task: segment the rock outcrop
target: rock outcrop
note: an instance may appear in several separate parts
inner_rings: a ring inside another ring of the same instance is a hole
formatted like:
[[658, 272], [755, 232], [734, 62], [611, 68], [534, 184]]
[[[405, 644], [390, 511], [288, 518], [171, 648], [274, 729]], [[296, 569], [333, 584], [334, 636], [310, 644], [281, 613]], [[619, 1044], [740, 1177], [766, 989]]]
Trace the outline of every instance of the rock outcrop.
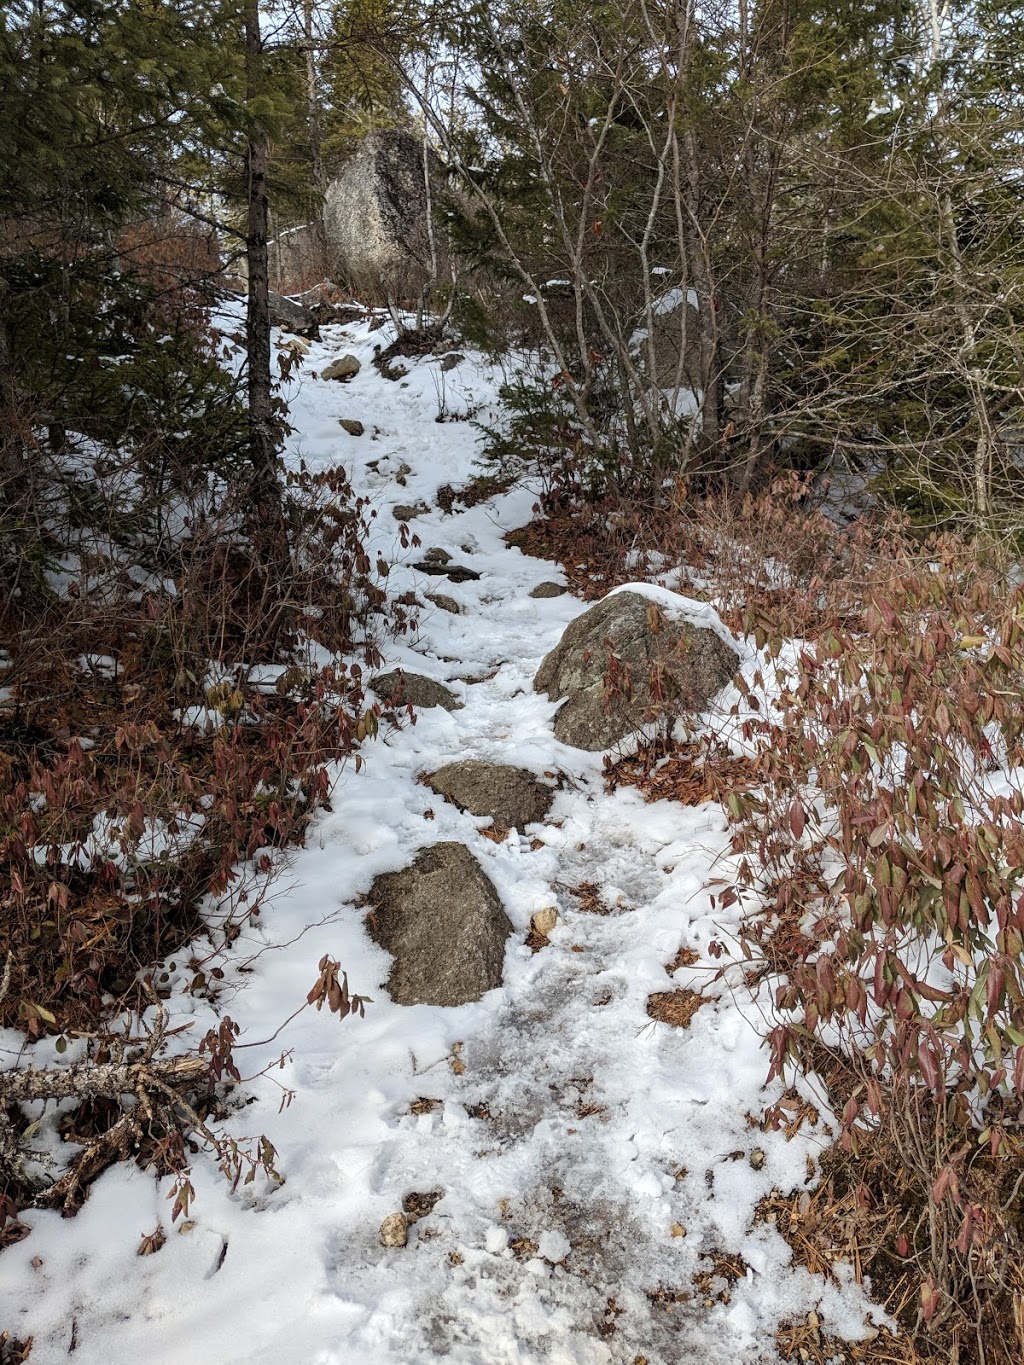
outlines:
[[657, 598], [638, 591], [616, 591], [577, 618], [565, 631], [560, 642], [544, 659], [533, 686], [553, 700], [567, 698], [555, 718], [555, 735], [562, 742], [591, 752], [607, 749], [665, 715], [702, 711], [736, 673], [739, 650], [711, 608], [665, 592]]
[[376, 877], [368, 897], [373, 912], [366, 921], [373, 940], [393, 955], [394, 963], [385, 987], [395, 1002], [406, 1005], [420, 1004], [455, 1006], [479, 999], [485, 992], [501, 985], [506, 941], [513, 930], [494, 887], [468, 849], [456, 842], [443, 842], [423, 850], [406, 870]]

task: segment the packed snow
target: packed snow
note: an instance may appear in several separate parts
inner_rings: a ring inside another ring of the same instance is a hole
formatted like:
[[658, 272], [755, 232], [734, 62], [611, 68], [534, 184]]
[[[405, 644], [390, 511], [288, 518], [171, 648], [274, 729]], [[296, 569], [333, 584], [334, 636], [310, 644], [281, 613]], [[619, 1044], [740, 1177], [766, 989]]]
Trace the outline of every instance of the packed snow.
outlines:
[[[480, 433], [466, 416], [497, 423], [499, 373], [471, 354], [441, 380], [439, 356], [405, 360], [406, 378], [387, 382], [369, 362], [392, 334], [371, 317], [326, 330], [286, 385], [293, 427], [287, 457], [317, 470], [342, 463], [375, 508], [371, 550], [390, 562], [389, 591], [443, 591], [459, 603], [459, 615], [427, 605], [414, 637], [386, 642], [388, 664], [427, 674], [454, 689], [464, 709], [422, 711], [416, 722], [366, 745], [362, 772], [348, 765], [302, 849], [291, 851], [270, 905], [232, 946], [216, 1007], [187, 993], [183, 963], [170, 964], [172, 1026], [189, 1024], [195, 1041], [226, 1012], [243, 1027], [238, 1061], [254, 1076], [286, 1051], [286, 1064], [247, 1084], [224, 1127], [238, 1136], [266, 1133], [277, 1149], [283, 1187], [259, 1178], [233, 1194], [209, 1156], [194, 1159], [195, 1201], [186, 1219], [171, 1224], [168, 1181], [125, 1164], [103, 1174], [75, 1220], [29, 1210], [30, 1236], [0, 1254], [0, 1297], [6, 1329], [33, 1342], [32, 1365], [126, 1362], [315, 1362], [319, 1365], [402, 1365], [438, 1361], [502, 1365], [774, 1361], [776, 1328], [816, 1312], [824, 1330], [855, 1339], [870, 1331], [872, 1309], [859, 1285], [828, 1282], [792, 1265], [790, 1248], [757, 1206], [770, 1192], [811, 1188], [826, 1136], [807, 1129], [792, 1140], [758, 1127], [758, 1117], [781, 1090], [762, 1086], [768, 1063], [741, 975], [715, 982], [710, 940], [729, 942], [737, 911], [713, 907], [712, 896], [729, 850], [726, 816], [714, 803], [690, 809], [603, 787], [601, 759], [553, 740], [554, 705], [531, 687], [539, 663], [583, 605], [570, 595], [535, 601], [528, 593], [558, 570], [505, 545], [504, 533], [530, 519], [534, 496], [527, 487], [449, 516], [434, 507], [438, 486], [472, 477]], [[512, 924], [502, 986], [475, 1003], [451, 1009], [394, 1005], [383, 988], [390, 958], [369, 939], [358, 902], [377, 874], [404, 868], [422, 847], [448, 838], [466, 843], [498, 889]], [[524, 765], [560, 785], [548, 821], [500, 844], [417, 780], [422, 773], [464, 756]], [[277, 1034], [304, 999], [325, 953], [340, 960], [353, 990], [372, 997], [363, 1021], [306, 1010]], [[418, 537], [481, 575], [454, 586], [415, 571], [391, 509], [420, 500], [435, 508], [410, 525]], [[688, 1030], [653, 1022], [644, 1009], [649, 994], [679, 986], [708, 991]], [[379, 1226], [412, 1193], [442, 1195], [401, 1247], [382, 1247]], [[719, 1254], [743, 1257], [743, 1277], [705, 1293], [692, 1282]], [[348, 384], [319, 380], [318, 372], [342, 353], [356, 354], [363, 368]], [[557, 907], [550, 944], [534, 954], [526, 943], [532, 914]], [[60, 1158], [53, 1105], [34, 1136], [42, 1160]], [[711, 623], [711, 608], [650, 588], [659, 603]], [[584, 913], [570, 888], [594, 883], [609, 914]], [[168, 1240], [155, 1255], [137, 1256], [140, 1240], [162, 1225]], [[65, 1063], [44, 1043], [20, 1055], [36, 1064]], [[680, 948], [692, 948], [702, 965], [666, 971]], [[8, 1065], [25, 1045], [10, 1031], [0, 1038]], [[338, 419], [361, 420], [365, 436], [347, 435]]]

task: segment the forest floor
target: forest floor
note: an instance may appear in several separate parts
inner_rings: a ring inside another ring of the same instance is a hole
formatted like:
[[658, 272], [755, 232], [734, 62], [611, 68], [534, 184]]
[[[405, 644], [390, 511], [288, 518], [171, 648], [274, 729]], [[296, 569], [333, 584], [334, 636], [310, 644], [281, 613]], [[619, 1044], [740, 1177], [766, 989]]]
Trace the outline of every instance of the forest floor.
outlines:
[[[813, 1336], [824, 1357], [851, 1361], [884, 1318], [841, 1262], [825, 1277], [797, 1264], [775, 1218], [816, 1186], [819, 1156], [830, 1146], [829, 1113], [811, 1090], [792, 1134], [762, 1129], [762, 1113], [784, 1090], [768, 1086], [757, 1005], [738, 971], [718, 979], [711, 943], [731, 944], [738, 908], [717, 909], [712, 898], [730, 853], [727, 817], [715, 802], [647, 801], [635, 786], [606, 790], [601, 758], [559, 745], [551, 729], [555, 706], [531, 687], [539, 664], [583, 605], [571, 595], [533, 600], [529, 592], [559, 570], [506, 544], [506, 533], [530, 520], [536, 492], [523, 486], [469, 508], [439, 509], [437, 491], [477, 476], [480, 433], [467, 417], [500, 424], [499, 371], [472, 354], [446, 373], [437, 354], [402, 360], [407, 376], [386, 380], [370, 362], [391, 334], [371, 317], [325, 332], [285, 387], [293, 426], [287, 458], [316, 470], [342, 464], [375, 510], [370, 551], [390, 563], [389, 593], [442, 592], [460, 605], [458, 615], [426, 603], [414, 634], [386, 643], [387, 665], [430, 675], [457, 692], [462, 710], [434, 709], [364, 745], [362, 771], [349, 764], [301, 849], [292, 850], [269, 905], [232, 946], [216, 999], [203, 1001], [185, 991], [185, 972], [169, 963], [171, 1028], [187, 1024], [182, 1049], [228, 1013], [242, 1028], [246, 1075], [289, 1053], [285, 1065], [241, 1088], [249, 1102], [228, 1117], [229, 1132], [270, 1137], [284, 1186], [258, 1179], [233, 1193], [208, 1156], [195, 1157], [193, 1208], [172, 1225], [167, 1180], [125, 1164], [105, 1172], [75, 1220], [29, 1210], [30, 1235], [0, 1255], [0, 1293], [7, 1328], [32, 1342], [32, 1365], [150, 1362], [280, 1362], [505, 1365], [776, 1361], [780, 1344]], [[496, 885], [512, 924], [502, 987], [459, 1009], [395, 1005], [383, 988], [390, 960], [369, 938], [359, 902], [376, 875], [405, 867], [420, 848], [443, 839], [464, 842]], [[547, 822], [501, 840], [421, 783], [422, 773], [467, 756], [522, 765], [559, 783]], [[307, 1011], [277, 1033], [305, 998], [324, 953], [340, 961], [353, 990], [372, 998], [363, 1021]], [[480, 575], [459, 584], [425, 576], [411, 564], [435, 546]], [[650, 1017], [649, 997], [671, 991], [699, 992], [684, 1028]], [[423, 1210], [403, 1248], [381, 1246], [380, 1224], [403, 1207]], [[314, 377], [332, 358], [351, 351], [363, 367], [348, 384]], [[430, 509], [409, 524], [423, 548], [402, 548], [395, 506], [422, 502]], [[544, 947], [528, 944], [531, 916], [555, 905], [560, 919]], [[34, 1138], [43, 1154], [60, 1143], [52, 1104]], [[155, 1254], [139, 1257], [140, 1240], [161, 1228], [167, 1239]], [[343, 417], [365, 424], [358, 438], [339, 427]]]

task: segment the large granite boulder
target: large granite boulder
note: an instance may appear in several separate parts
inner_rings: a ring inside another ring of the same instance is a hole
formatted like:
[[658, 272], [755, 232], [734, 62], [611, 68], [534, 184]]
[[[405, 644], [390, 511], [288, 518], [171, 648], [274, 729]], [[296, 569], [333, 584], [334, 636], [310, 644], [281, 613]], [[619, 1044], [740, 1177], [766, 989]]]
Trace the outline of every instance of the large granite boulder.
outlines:
[[527, 769], [480, 760], [462, 760], [444, 766], [428, 777], [427, 782], [430, 788], [463, 810], [480, 817], [490, 817], [498, 827], [523, 829], [526, 825], [543, 820], [552, 804], [554, 791]]
[[373, 939], [395, 958], [386, 987], [395, 1003], [455, 1006], [479, 999], [487, 991], [501, 985], [506, 941], [513, 931], [496, 890], [471, 853], [458, 842], [443, 842], [423, 850], [406, 870], [376, 877], [368, 897], [372, 910], [366, 921]]
[[[444, 169], [434, 153], [428, 155], [431, 195], [427, 194], [423, 144], [419, 138], [401, 130], [379, 130], [369, 134], [335, 180], [327, 188], [324, 207], [324, 228], [328, 250], [337, 273], [357, 295], [384, 290], [389, 297], [416, 299], [431, 277], [431, 252], [428, 216], [432, 197], [435, 206], [446, 189]], [[443, 255], [443, 234], [436, 232], [435, 249]]]
[[555, 735], [561, 742], [590, 751], [606, 750], [661, 717], [703, 710], [736, 673], [739, 649], [711, 607], [673, 594], [617, 590], [577, 618], [565, 631], [560, 642], [543, 661], [533, 686], [553, 700], [567, 698], [555, 718]]

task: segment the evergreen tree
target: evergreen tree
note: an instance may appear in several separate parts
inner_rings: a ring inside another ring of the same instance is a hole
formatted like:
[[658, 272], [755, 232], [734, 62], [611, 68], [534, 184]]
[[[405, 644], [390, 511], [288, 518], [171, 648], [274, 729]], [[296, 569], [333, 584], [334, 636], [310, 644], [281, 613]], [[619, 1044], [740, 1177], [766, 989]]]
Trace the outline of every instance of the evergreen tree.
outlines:
[[413, 50], [416, 15], [406, 0], [336, 0], [328, 8], [320, 74], [323, 89], [322, 118], [322, 152], [326, 177], [335, 176], [365, 135], [376, 129], [407, 126], [409, 118], [398, 61]]
[[[234, 440], [234, 402], [230, 384], [214, 363], [196, 310], [197, 296], [159, 287], [124, 234], [134, 225], [168, 215], [165, 189], [176, 161], [199, 147], [212, 116], [209, 91], [219, 88], [228, 63], [213, 35], [221, 8], [210, 0], [190, 0], [175, 6], [92, 0], [17, 0], [0, 15], [0, 78], [4, 115], [0, 125], [0, 381], [0, 522], [5, 543], [5, 574], [12, 584], [23, 580], [24, 554], [38, 538], [30, 528], [46, 520], [36, 506], [39, 427], [47, 428], [56, 454], [68, 430], [83, 432], [112, 448], [178, 447], [179, 454], [229, 448]], [[176, 384], [183, 371], [195, 385], [191, 393]]]

